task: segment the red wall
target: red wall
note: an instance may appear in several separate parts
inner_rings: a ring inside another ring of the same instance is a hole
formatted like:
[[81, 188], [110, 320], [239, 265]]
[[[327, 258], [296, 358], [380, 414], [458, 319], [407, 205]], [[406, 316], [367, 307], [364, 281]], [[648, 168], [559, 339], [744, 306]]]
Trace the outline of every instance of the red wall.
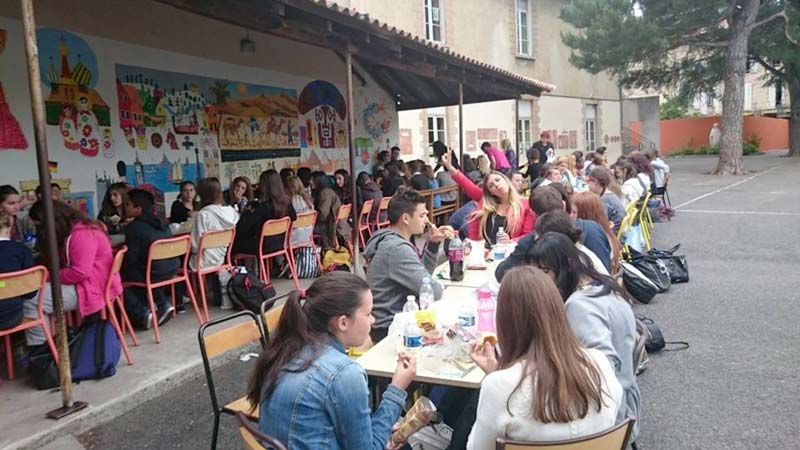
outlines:
[[[687, 146], [696, 148], [701, 145], [709, 145], [709, 133], [714, 123], [722, 123], [719, 116], [665, 120], [660, 121], [660, 151], [662, 155], [678, 151]], [[754, 135], [759, 136], [761, 140], [760, 150], [788, 149], [789, 145], [789, 120], [766, 117], [745, 116], [744, 121], [743, 138], [748, 139]]]

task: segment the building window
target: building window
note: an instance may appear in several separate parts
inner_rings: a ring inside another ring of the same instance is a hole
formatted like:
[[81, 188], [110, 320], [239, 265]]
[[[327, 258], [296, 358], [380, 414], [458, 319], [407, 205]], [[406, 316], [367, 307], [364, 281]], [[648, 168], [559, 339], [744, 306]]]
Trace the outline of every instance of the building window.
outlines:
[[530, 56], [532, 55], [531, 44], [531, 32], [529, 6], [529, 0], [517, 0], [517, 52], [519, 55]]
[[443, 0], [424, 0], [424, 12], [425, 36], [428, 40], [441, 43], [444, 42], [443, 35], [443, 27], [444, 17], [442, 5]]
[[748, 82], [749, 83], [745, 83], [744, 90], [744, 111], [748, 111], [752, 110], [752, 84]]
[[597, 105], [593, 104], [584, 105], [584, 129], [586, 141], [586, 151], [594, 151], [596, 147], [596, 121]]
[[446, 144], [445, 116], [428, 116], [427, 120], [428, 122], [428, 140], [430, 144], [438, 140]]
[[779, 81], [775, 83], [775, 100], [774, 104], [776, 108], [777, 107], [784, 106], [783, 91], [783, 83]]
[[519, 152], [526, 155], [528, 150], [532, 144], [531, 139], [531, 120], [528, 118], [523, 118], [518, 120], [517, 128], [518, 132]]

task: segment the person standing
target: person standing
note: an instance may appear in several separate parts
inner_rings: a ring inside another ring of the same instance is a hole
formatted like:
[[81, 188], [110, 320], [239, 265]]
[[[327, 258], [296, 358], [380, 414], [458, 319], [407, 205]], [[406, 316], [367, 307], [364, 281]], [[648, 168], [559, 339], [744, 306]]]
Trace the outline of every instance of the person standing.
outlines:
[[488, 142], [483, 142], [481, 147], [482, 152], [486, 155], [489, 160], [491, 170], [506, 173], [511, 170], [511, 166], [504, 153], [500, 150], [494, 147]]
[[530, 156], [533, 151], [538, 151], [539, 155], [538, 161], [540, 165], [549, 162], [553, 162], [555, 159], [555, 151], [554, 146], [550, 140], [551, 137], [549, 131], [543, 131], [540, 135], [540, 140], [535, 142], [531, 147], [528, 153], [528, 161], [534, 159]]
[[715, 147], [719, 145], [721, 137], [721, 131], [719, 127], [718, 123], [714, 123], [710, 132], [709, 137], [709, 142], [711, 147]]

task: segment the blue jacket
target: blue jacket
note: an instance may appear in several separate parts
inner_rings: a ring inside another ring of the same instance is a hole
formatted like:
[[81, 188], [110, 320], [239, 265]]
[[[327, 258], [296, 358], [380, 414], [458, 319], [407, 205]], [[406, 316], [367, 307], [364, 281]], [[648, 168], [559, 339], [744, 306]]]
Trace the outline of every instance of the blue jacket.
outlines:
[[392, 427], [399, 417], [406, 398], [406, 392], [390, 384], [384, 393], [380, 405], [371, 416], [367, 379], [363, 368], [347, 356], [343, 347], [337, 340], [332, 338], [322, 348], [309, 368], [302, 371], [296, 371], [316, 352], [313, 347], [306, 347], [301, 354], [285, 366], [274, 390], [270, 397], [261, 401], [259, 426], [262, 431], [276, 438], [292, 450], [336, 450], [340, 449], [357, 450], [371, 449], [384, 450], [390, 436]]

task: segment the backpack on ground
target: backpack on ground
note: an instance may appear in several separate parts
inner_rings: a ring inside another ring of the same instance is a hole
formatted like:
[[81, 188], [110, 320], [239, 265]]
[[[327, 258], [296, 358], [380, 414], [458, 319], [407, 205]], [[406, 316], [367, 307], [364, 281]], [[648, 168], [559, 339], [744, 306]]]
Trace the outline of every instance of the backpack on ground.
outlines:
[[649, 366], [650, 361], [647, 351], [647, 342], [650, 338], [650, 333], [646, 324], [637, 318], [636, 321], [636, 340], [633, 357], [634, 371], [635, 375], [638, 375], [646, 371]]
[[319, 265], [317, 261], [317, 249], [310, 247], [300, 247], [295, 252], [295, 259], [296, 271], [298, 278], [306, 279], [319, 277], [321, 273]]
[[340, 246], [336, 248], [331, 248], [324, 251], [322, 260], [324, 272], [330, 272], [338, 270], [347, 271], [351, 271], [351, 255], [349, 250], [345, 246]]
[[658, 287], [658, 293], [666, 292], [672, 285], [670, 274], [667, 267], [663, 261], [657, 257], [647, 254], [638, 252], [631, 248], [631, 256], [628, 261], [639, 270], [644, 275]]
[[[676, 351], [688, 349], [690, 346], [688, 342], [682, 341], [666, 341], [660, 328], [654, 323], [653, 319], [647, 317], [643, 315], [636, 315], [637, 331], [637, 335], [641, 327], [643, 327], [646, 338], [644, 343], [646, 351], [650, 353], [654, 353], [662, 351]], [[676, 345], [679, 347], [673, 348], [666, 348], [669, 345]]]
[[227, 286], [228, 295], [232, 302], [241, 308], [255, 313], [260, 314], [262, 302], [275, 298], [276, 292], [272, 284], [266, 284], [254, 273], [248, 272], [240, 269], [229, 280]]
[[646, 304], [651, 302], [653, 298], [659, 291], [659, 287], [635, 266], [631, 263], [623, 260], [620, 264], [624, 286], [628, 291], [638, 302]]
[[660, 259], [666, 266], [672, 283], [679, 283], [688, 282], [689, 280], [688, 264], [685, 255], [675, 255], [675, 253], [680, 247], [679, 243], [672, 248], [668, 250], [651, 249], [647, 252], [651, 256]]

